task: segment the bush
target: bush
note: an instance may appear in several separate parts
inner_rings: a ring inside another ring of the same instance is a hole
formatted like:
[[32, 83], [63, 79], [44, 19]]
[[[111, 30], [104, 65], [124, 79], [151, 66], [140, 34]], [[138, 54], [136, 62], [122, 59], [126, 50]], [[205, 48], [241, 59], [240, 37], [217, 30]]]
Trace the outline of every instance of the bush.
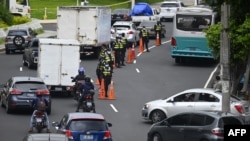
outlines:
[[31, 21], [31, 19], [27, 17], [15, 16], [14, 15], [13, 21], [13, 25], [23, 24]]
[[12, 25], [13, 21], [13, 15], [10, 14], [8, 10], [9, 9], [7, 9], [3, 6], [4, 5], [0, 3], [0, 10], [1, 8], [0, 13], [0, 20], [4, 21], [6, 23], [4, 24], [11, 25]]

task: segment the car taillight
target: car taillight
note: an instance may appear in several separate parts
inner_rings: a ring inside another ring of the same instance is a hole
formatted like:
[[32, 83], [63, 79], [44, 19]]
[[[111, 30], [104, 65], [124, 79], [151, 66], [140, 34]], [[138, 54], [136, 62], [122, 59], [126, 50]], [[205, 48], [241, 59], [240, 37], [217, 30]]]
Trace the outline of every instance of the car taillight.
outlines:
[[175, 47], [177, 45], [176, 42], [175, 38], [172, 37], [171, 40], [171, 46]]
[[73, 139], [72, 132], [70, 130], [66, 130], [65, 134], [69, 139]]
[[128, 18], [128, 15], [126, 15], [122, 16], [126, 19]]
[[104, 135], [103, 141], [104, 140], [112, 138], [111, 137], [111, 132], [110, 131], [106, 131]]
[[11, 89], [10, 92], [12, 94], [22, 94], [22, 92], [20, 90], [16, 89]]
[[115, 34], [115, 32], [111, 30], [111, 34]]
[[223, 133], [224, 133], [222, 129], [220, 128], [215, 128], [211, 130], [214, 135], [218, 136], [223, 137]]
[[134, 34], [134, 32], [130, 30], [130, 31], [127, 32], [127, 34]]
[[236, 105], [234, 106], [237, 111], [241, 114], [243, 114], [243, 106], [241, 105]]
[[49, 94], [49, 91], [47, 90], [36, 90], [36, 94], [40, 95], [38, 94], [43, 95]]

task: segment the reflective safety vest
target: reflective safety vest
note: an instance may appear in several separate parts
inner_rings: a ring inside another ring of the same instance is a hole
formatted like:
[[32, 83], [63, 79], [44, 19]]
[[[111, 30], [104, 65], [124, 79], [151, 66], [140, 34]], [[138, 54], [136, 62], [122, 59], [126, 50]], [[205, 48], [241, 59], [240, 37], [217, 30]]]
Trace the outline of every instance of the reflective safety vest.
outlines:
[[142, 31], [142, 37], [147, 37], [148, 35], [147, 31], [144, 29]]
[[115, 49], [116, 50], [122, 48], [122, 44], [119, 42], [115, 42], [114, 50]]
[[121, 41], [121, 42], [124, 46], [123, 47], [126, 45], [127, 41], [127, 40], [124, 36]]
[[111, 70], [110, 66], [104, 66], [103, 75], [106, 76], [110, 76], [111, 74]]
[[156, 24], [156, 31], [160, 31], [161, 29], [161, 25], [160, 24]]

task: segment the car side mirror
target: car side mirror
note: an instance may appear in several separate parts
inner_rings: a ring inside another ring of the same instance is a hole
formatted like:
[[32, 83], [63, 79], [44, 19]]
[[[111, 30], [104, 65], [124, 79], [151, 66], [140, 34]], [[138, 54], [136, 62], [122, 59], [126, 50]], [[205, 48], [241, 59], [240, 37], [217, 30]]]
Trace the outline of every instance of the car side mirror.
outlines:
[[108, 126], [111, 127], [112, 127], [112, 124], [111, 123], [107, 123]]

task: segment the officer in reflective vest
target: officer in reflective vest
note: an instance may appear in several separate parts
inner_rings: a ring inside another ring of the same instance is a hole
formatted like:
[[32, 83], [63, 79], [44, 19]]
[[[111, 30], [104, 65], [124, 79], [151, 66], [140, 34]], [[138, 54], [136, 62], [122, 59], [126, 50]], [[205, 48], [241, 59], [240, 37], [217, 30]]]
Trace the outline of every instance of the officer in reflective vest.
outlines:
[[104, 64], [102, 76], [104, 80], [104, 87], [105, 93], [105, 97], [108, 97], [108, 88], [111, 82], [112, 78], [112, 74], [111, 69], [109, 65], [110, 64], [105, 63], [107, 64]]
[[147, 51], [148, 52], [149, 52], [148, 45], [149, 39], [148, 35], [148, 31], [146, 29], [144, 25], [140, 32], [140, 37], [141, 37], [143, 41], [143, 45], [144, 45]]
[[123, 45], [121, 44], [120, 37], [119, 38], [117, 35], [116, 40], [113, 45], [113, 47], [115, 54], [115, 64], [117, 68], [120, 68], [121, 66], [120, 62], [121, 60], [121, 50]]
[[122, 33], [121, 44], [122, 42], [121, 55], [121, 65], [124, 66], [125, 66], [124, 61], [125, 61], [125, 57], [127, 46], [127, 38], [125, 37], [125, 33]]
[[158, 34], [160, 43], [161, 45], [161, 37], [162, 25], [159, 20], [158, 22], [157, 20], [157, 22], [154, 27], [155, 33], [156, 34], [155, 37], [157, 37], [157, 32]]

